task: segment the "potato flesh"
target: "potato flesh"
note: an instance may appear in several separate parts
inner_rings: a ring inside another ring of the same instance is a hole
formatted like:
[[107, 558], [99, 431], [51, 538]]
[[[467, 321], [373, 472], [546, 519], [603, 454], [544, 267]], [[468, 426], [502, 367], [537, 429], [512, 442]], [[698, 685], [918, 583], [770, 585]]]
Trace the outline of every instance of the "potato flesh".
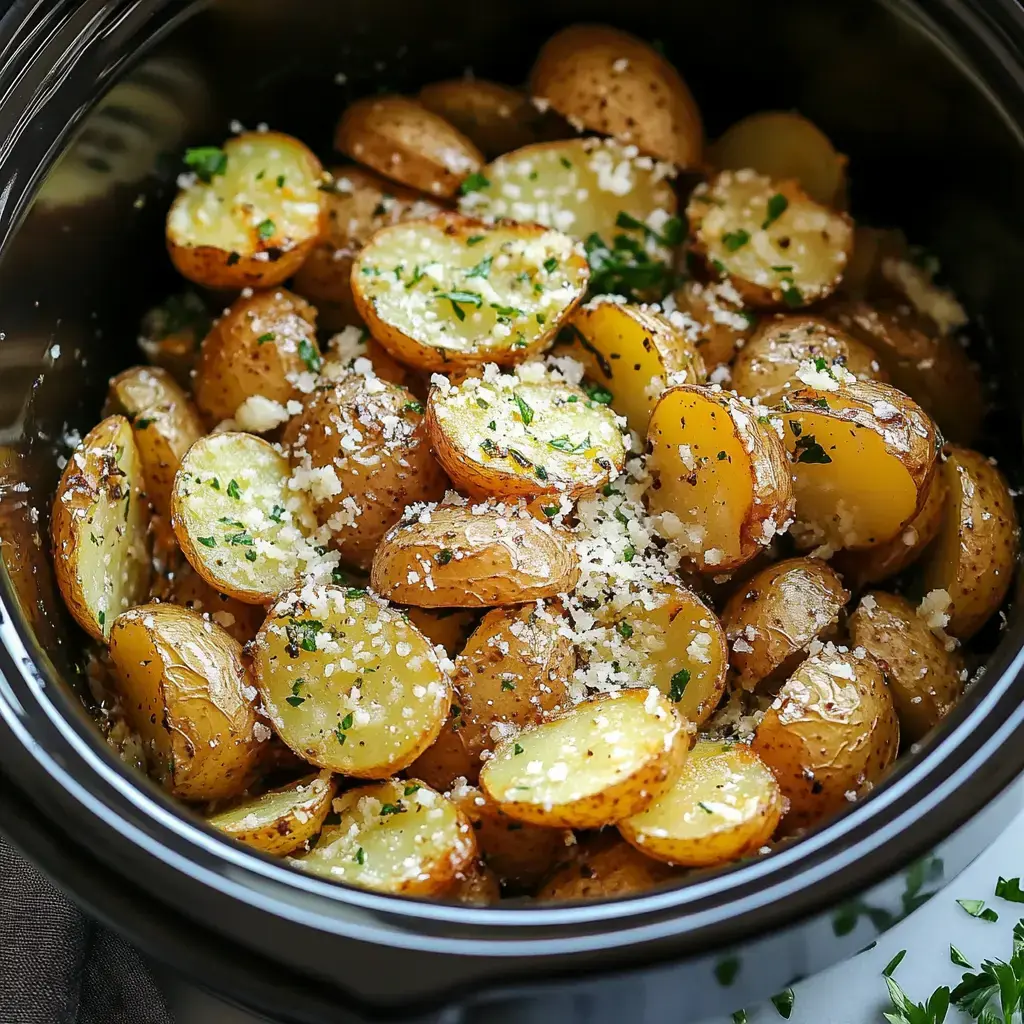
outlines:
[[274, 608], [257, 637], [253, 666], [264, 706], [280, 737], [296, 753], [312, 763], [349, 775], [367, 778], [387, 777], [412, 763], [437, 737], [447, 716], [451, 700], [450, 682], [433, 647], [399, 612], [378, 602], [368, 593], [332, 587], [305, 587], [299, 594], [286, 595]]

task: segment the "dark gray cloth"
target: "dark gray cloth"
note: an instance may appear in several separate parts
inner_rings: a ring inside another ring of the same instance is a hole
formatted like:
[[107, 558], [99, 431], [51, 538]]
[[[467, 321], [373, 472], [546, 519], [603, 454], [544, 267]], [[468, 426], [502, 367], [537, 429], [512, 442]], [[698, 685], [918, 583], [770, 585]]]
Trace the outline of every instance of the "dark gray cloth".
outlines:
[[173, 1024], [172, 1016], [141, 955], [125, 940], [89, 919], [58, 889], [25, 860], [0, 835], [0, 1024]]

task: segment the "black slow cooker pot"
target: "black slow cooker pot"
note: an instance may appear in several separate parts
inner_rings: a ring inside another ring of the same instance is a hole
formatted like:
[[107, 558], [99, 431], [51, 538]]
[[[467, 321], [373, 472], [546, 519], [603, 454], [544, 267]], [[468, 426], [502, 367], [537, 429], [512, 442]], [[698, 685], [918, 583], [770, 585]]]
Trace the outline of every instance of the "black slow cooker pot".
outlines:
[[571, 20], [604, 20], [662, 42], [695, 91], [712, 136], [738, 116], [759, 109], [797, 107], [821, 125], [851, 159], [853, 211], [873, 222], [896, 223], [940, 254], [950, 278], [995, 343], [977, 347], [1010, 412], [995, 419], [986, 446], [1018, 465], [1024, 337], [1019, 280], [1024, 261], [1024, 10], [1011, 0], [717, 2], [575, 0], [457, 5], [375, 0], [16, 0], [0, 22], [0, 432], [6, 481], [0, 513], [6, 571], [0, 585], [0, 828], [79, 902], [154, 956], [226, 997], [284, 1021], [543, 1019], [686, 1021], [738, 1008], [858, 950], [949, 880], [995, 837], [1021, 804], [1024, 752], [1024, 620], [1013, 612], [1006, 630], [991, 629], [988, 670], [953, 715], [866, 800], [799, 843], [667, 891], [594, 905], [478, 909], [380, 896], [326, 883], [223, 840], [110, 754], [90, 720], [78, 637], [55, 596], [47, 561], [45, 517], [67, 442], [95, 422], [109, 373], [138, 360], [134, 337], [140, 312], [177, 286], [161, 243], [162, 225], [184, 145], [223, 139], [231, 119], [293, 131], [327, 156], [332, 124], [346, 100], [378, 88], [407, 89], [472, 68], [482, 75], [519, 83], [542, 39]]

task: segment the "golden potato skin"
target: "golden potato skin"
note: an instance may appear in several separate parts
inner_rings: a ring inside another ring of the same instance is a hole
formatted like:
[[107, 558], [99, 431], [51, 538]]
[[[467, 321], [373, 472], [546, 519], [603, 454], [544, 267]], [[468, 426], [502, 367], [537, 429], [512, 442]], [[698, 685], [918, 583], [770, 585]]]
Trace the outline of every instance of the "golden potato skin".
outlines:
[[757, 314], [745, 308], [742, 296], [728, 280], [704, 282], [692, 278], [679, 287], [673, 296], [678, 310], [690, 318], [696, 326], [697, 336], [695, 343], [706, 367], [709, 371], [720, 365], [729, 363], [750, 337], [758, 322]]
[[191, 610], [216, 623], [243, 645], [254, 639], [265, 618], [265, 609], [260, 605], [245, 603], [218, 591], [193, 569], [183, 558], [163, 590], [162, 600]]
[[434, 644], [443, 647], [450, 658], [454, 659], [461, 653], [469, 637], [479, 623], [479, 612], [453, 608], [428, 609], [415, 607], [409, 607], [405, 612], [413, 625], [429, 640]]
[[945, 642], [932, 631], [907, 600], [899, 596], [879, 591], [873, 591], [864, 595], [850, 618], [848, 626], [852, 644], [863, 648], [878, 661], [886, 675], [900, 723], [901, 735], [911, 742], [917, 742], [954, 707], [963, 690], [966, 673], [963, 658], [956, 649], [948, 650]]
[[581, 24], [568, 27], [549, 38], [542, 48], [531, 71], [529, 85], [531, 95], [547, 102], [579, 129], [586, 128], [634, 144], [645, 153], [683, 168], [696, 168], [702, 160], [703, 132], [699, 110], [683, 79], [673, 65], [648, 44], [631, 35], [608, 26]]
[[260, 729], [269, 737], [271, 731], [257, 719], [258, 702], [243, 660], [241, 645], [224, 630], [192, 611], [169, 604], [148, 604], [129, 610], [116, 619], [110, 633], [109, 649], [128, 721], [143, 739], [151, 772], [169, 792], [185, 800], [204, 801], [238, 796], [248, 785], [261, 756]]
[[460, 780], [468, 780], [471, 784], [477, 781], [481, 765], [479, 759], [470, 755], [461, 737], [461, 707], [455, 698], [451, 711], [437, 738], [409, 767], [408, 774], [413, 777], [422, 779], [429, 785], [440, 792], [447, 792]]
[[827, 563], [815, 558], [794, 558], [773, 564], [755, 575], [735, 592], [723, 610], [722, 622], [731, 644], [730, 662], [740, 686], [751, 689], [806, 650], [811, 642], [836, 625], [840, 614], [850, 596], [840, 579]]

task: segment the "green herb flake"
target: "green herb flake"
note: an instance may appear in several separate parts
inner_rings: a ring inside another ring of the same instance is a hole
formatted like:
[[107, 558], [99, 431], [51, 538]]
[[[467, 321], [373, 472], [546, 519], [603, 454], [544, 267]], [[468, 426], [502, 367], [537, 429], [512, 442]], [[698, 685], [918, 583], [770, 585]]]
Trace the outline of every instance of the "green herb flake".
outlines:
[[732, 1024], [749, 1024], [749, 1019], [746, 1011], [741, 1009], [734, 1012], [731, 1017]]
[[786, 305], [792, 308], [801, 307], [804, 303], [803, 295], [790, 279], [782, 282], [782, 297]]
[[774, 222], [779, 219], [789, 206], [788, 199], [780, 193], [776, 193], [768, 200], [766, 208], [766, 217], [761, 226], [765, 230]]
[[257, 560], [258, 556], [257, 552], [254, 550], [248, 550], [245, 554], [246, 561], [253, 562]]
[[460, 194], [465, 195], [484, 189], [490, 186], [490, 182], [481, 172], [474, 172], [466, 177], [460, 185]]
[[795, 444], [796, 462], [804, 464], [828, 464], [832, 462], [831, 458], [825, 451], [821, 445], [816, 442], [814, 435], [807, 435], [799, 438]]
[[365, 852], [363, 848], [359, 847], [356, 853], [353, 858], [355, 862], [361, 866], [365, 865]]
[[739, 958], [731, 957], [722, 960], [717, 963], [714, 968], [714, 975], [719, 984], [725, 987], [730, 987], [735, 980], [739, 972], [740, 966]]
[[622, 638], [626, 639], [631, 638], [634, 632], [634, 628], [626, 621], [620, 621], [617, 626], [617, 631]]
[[534, 418], [534, 411], [530, 405], [516, 392], [514, 398], [524, 425], [529, 426]]
[[523, 753], [524, 749], [520, 744], [516, 743], [514, 744], [513, 753], [515, 755], [519, 755]]
[[381, 807], [379, 814], [380, 817], [384, 817], [400, 813], [404, 810], [400, 804], [385, 803]]
[[568, 169], [572, 169], [573, 165], [571, 161], [565, 156], [560, 156], [560, 162], [563, 168]]
[[302, 620], [291, 618], [286, 626], [286, 633], [289, 644], [308, 652], [313, 652], [317, 651], [316, 640], [317, 634], [324, 628], [322, 622], [310, 619]]
[[257, 344], [262, 345], [268, 342], [274, 341], [276, 337], [275, 333], [271, 332], [268, 332], [261, 335], [257, 338]]
[[261, 241], [266, 241], [273, 237], [276, 230], [273, 220], [266, 218], [257, 227], [257, 235]]
[[461, 305], [470, 305], [477, 309], [481, 308], [483, 301], [482, 297], [479, 293], [463, 290], [455, 290], [448, 292], [436, 292], [436, 297], [450, 302], [457, 319], [461, 321], [465, 321], [465, 313]]
[[465, 273], [465, 278], [480, 278], [487, 279], [489, 275], [494, 258], [492, 255], [488, 255]]
[[601, 405], [611, 405], [614, 395], [606, 388], [598, 384], [589, 382], [584, 384], [584, 388], [590, 400], [595, 403]]
[[907, 950], [900, 950], [889, 962], [883, 970], [882, 973], [884, 977], [891, 977], [906, 955]]
[[420, 784], [416, 783], [410, 783], [405, 786], [404, 791], [404, 796], [408, 796], [412, 795], [416, 792], [422, 788]]
[[240, 494], [239, 487], [235, 479], [231, 479], [226, 490], [226, 494], [231, 498], [236, 500], [240, 499]]
[[275, 504], [268, 515], [271, 520], [276, 523], [282, 523], [282, 514], [286, 511], [284, 507]]
[[505, 678], [501, 682], [501, 690], [509, 692], [515, 691], [516, 687], [514, 682], [511, 679]]
[[99, 610], [97, 614], [97, 620], [102, 629], [105, 625], [106, 617], [104, 610]]
[[794, 1007], [795, 997], [792, 988], [788, 988], [771, 997], [771, 1001], [780, 1016], [788, 1020], [791, 1016]]
[[549, 518], [553, 518], [560, 513], [560, 506], [542, 506], [542, 511], [545, 516]]
[[543, 264], [545, 271], [549, 274], [555, 273], [559, 265], [559, 260], [553, 256], [546, 259]]
[[453, 552], [449, 549], [446, 548], [442, 549], [434, 556], [436, 561], [441, 565], [446, 565], [453, 560]]
[[474, 235], [469, 237], [466, 241], [467, 246], [471, 247], [476, 245], [485, 240], [486, 236], [482, 235]]
[[402, 407], [403, 414], [404, 413], [410, 412], [418, 414], [424, 414], [425, 408], [423, 404], [417, 400], [406, 401]]
[[1024, 903], [1024, 892], [1022, 892], [1019, 877], [1007, 879], [1000, 876], [996, 884], [994, 893], [996, 897], [1015, 903]]
[[967, 899], [969, 900], [956, 900], [958, 905], [971, 916], [987, 922], [993, 923], [998, 921], [998, 914], [990, 908], [986, 908], [983, 900]]
[[304, 338], [300, 340], [298, 347], [298, 354], [310, 372], [318, 374], [322, 367], [322, 358], [318, 349], [310, 340]]
[[949, 950], [950, 954], [950, 961], [954, 964], [969, 970], [973, 970], [973, 966], [970, 962], [958, 948], [950, 944]]
[[207, 536], [203, 537], [197, 537], [197, 541], [205, 547], [212, 548], [216, 546], [216, 539], [211, 536]]
[[674, 702], [678, 702], [682, 697], [691, 678], [691, 674], [688, 670], [684, 668], [675, 673], [671, 678], [669, 697]]
[[210, 183], [215, 175], [224, 175], [227, 164], [227, 155], [220, 147], [208, 147], [188, 148], [184, 155], [184, 162], [196, 175], [203, 183]]
[[727, 232], [722, 235], [722, 241], [728, 252], [735, 252], [749, 242], [750, 236], [748, 232], [742, 229], [732, 232]]

